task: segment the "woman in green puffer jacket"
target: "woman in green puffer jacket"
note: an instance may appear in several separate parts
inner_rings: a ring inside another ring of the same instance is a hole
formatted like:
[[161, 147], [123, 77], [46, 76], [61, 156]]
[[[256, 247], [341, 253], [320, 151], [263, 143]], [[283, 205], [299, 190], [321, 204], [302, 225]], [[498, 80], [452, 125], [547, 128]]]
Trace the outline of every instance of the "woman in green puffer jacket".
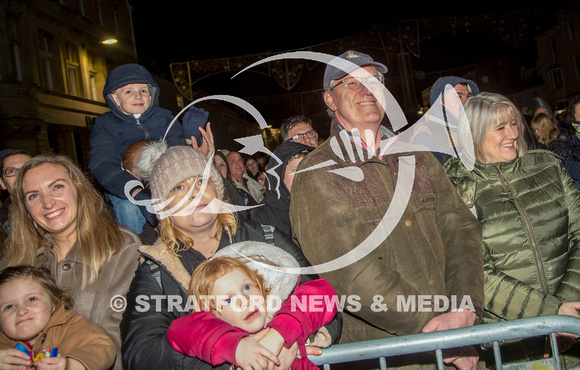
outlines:
[[[518, 110], [513, 103], [502, 95], [490, 93], [481, 93], [465, 101], [465, 110], [473, 137], [476, 161], [473, 169], [469, 171], [458, 158], [451, 158], [445, 163], [444, 168], [464, 202], [470, 207], [482, 225], [485, 307], [484, 323], [556, 314], [561, 314], [579, 317], [580, 302], [580, 192], [556, 155], [546, 150], [528, 151], [523, 136], [524, 122]], [[576, 340], [566, 336], [567, 342]], [[525, 354], [531, 354], [528, 347]]]

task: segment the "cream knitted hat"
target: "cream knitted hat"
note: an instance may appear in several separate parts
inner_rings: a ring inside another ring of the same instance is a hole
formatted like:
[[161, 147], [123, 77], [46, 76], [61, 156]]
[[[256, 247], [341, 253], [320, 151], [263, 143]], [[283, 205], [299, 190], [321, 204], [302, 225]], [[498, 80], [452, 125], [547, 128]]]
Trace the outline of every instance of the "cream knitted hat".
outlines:
[[[171, 146], [159, 158], [155, 163], [152, 174], [150, 184], [152, 199], [166, 200], [170, 191], [183, 181], [192, 177], [202, 176], [206, 165], [208, 161], [200, 152], [188, 146]], [[218, 193], [222, 198], [224, 194], [224, 187], [222, 177], [212, 163], [209, 176], [216, 187]]]
[[292, 270], [298, 270], [300, 266], [296, 259], [288, 252], [279, 247], [269, 243], [254, 241], [245, 241], [232, 244], [216, 252], [210, 259], [225, 256], [239, 259], [243, 261], [252, 269], [256, 271], [264, 277], [265, 286], [270, 289], [269, 295], [280, 298], [280, 301], [285, 301], [293, 292], [299, 280], [299, 274], [289, 272]]

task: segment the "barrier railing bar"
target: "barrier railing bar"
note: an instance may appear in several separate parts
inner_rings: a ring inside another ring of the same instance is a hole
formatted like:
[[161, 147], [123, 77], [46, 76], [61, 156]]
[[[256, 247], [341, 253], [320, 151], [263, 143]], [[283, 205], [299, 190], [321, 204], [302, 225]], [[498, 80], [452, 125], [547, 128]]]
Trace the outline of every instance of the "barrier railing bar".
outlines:
[[317, 365], [353, 362], [374, 359], [382, 356], [387, 357], [417, 353], [430, 352], [440, 349], [452, 348], [475, 345], [497, 341], [502, 341], [550, 334], [559, 332], [580, 335], [580, 318], [560, 315], [552, 315], [502, 322], [477, 325], [472, 327], [455, 329], [443, 331], [410, 335], [335, 345], [323, 350], [323, 354], [319, 356], [309, 356], [310, 360]]
[[379, 360], [380, 370], [386, 370], [387, 368], [386, 358], [382, 356], [378, 358], [380, 359]]
[[435, 354], [436, 352], [436, 357], [438, 370], [442, 370], [444, 369], [443, 358], [442, 350], [440, 349], [436, 349]]
[[557, 341], [557, 337], [555, 333], [550, 333], [550, 337], [551, 347], [553, 355], [554, 355], [553, 360], [555, 364], [555, 368], [558, 370], [561, 370], [561, 364], [559, 351]]
[[497, 370], [501, 370], [503, 369], [503, 365], [501, 355], [500, 346], [498, 341], [496, 340], [497, 341], [493, 341], [493, 348], [494, 356], [496, 367]]

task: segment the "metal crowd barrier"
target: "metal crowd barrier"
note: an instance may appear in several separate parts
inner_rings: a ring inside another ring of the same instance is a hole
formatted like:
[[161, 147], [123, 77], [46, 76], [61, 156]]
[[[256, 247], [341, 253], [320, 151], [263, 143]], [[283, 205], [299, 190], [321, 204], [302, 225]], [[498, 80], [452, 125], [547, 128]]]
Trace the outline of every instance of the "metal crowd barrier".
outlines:
[[323, 350], [322, 356], [309, 356], [310, 360], [325, 370], [331, 369], [331, 364], [339, 364], [376, 359], [381, 370], [387, 369], [387, 362], [389, 357], [430, 352], [435, 352], [435, 360], [439, 370], [444, 368], [442, 350], [467, 346], [474, 346], [487, 343], [492, 343], [496, 370], [518, 369], [526, 367], [518, 364], [503, 364], [500, 351], [500, 342], [517, 339], [535, 337], [545, 335], [551, 335], [552, 354], [550, 358], [541, 360], [531, 367], [543, 367], [561, 370], [561, 363], [555, 333], [568, 333], [580, 335], [580, 318], [560, 315], [551, 315], [503, 322], [477, 325], [472, 327], [373, 340], [344, 344], [338, 344]]

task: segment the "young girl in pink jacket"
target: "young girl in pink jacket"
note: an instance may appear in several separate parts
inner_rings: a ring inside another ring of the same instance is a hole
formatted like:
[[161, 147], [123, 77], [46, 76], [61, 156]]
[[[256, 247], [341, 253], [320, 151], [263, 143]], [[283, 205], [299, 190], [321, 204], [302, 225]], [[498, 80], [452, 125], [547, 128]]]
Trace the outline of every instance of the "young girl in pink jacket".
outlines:
[[[277, 354], [294, 343], [298, 343], [301, 358], [296, 358], [288, 368], [297, 369], [319, 369], [307, 358], [306, 345], [317, 345], [317, 330], [332, 321], [337, 312], [336, 304], [332, 304], [335, 291], [325, 279], [312, 280], [299, 286], [298, 274], [287, 272], [279, 267], [291, 267], [283, 260], [292, 257], [281, 249], [267, 243], [244, 242], [232, 245], [198, 266], [192, 275], [188, 303], [194, 304], [194, 312], [174, 321], [167, 332], [168, 341], [174, 349], [189, 356], [198, 358], [215, 366], [224, 363], [229, 363], [242, 368], [267, 368], [269, 362], [280, 365]], [[277, 339], [268, 343], [277, 343], [269, 349], [258, 342], [265, 334]]]

